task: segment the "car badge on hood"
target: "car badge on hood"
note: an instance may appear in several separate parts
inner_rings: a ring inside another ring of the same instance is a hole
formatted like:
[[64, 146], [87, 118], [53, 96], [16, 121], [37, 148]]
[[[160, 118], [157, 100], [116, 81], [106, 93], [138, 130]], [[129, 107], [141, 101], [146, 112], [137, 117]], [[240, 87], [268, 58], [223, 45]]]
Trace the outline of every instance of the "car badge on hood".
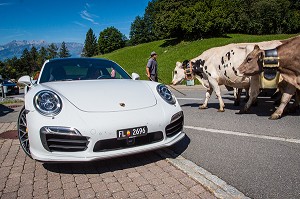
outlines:
[[122, 107], [125, 107], [125, 103], [120, 103], [118, 104]]

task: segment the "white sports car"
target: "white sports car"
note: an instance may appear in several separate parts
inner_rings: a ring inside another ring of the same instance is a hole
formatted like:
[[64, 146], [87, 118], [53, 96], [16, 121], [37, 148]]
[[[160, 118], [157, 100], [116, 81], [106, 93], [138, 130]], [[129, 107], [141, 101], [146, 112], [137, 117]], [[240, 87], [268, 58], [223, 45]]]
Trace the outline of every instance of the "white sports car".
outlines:
[[133, 73], [131, 78], [119, 65], [112, 61], [104, 59], [88, 58], [67, 58], [49, 60], [44, 63], [39, 78], [34, 84], [29, 76], [23, 76], [18, 81], [31, 88], [25, 96], [25, 105], [20, 113], [18, 121], [18, 134], [21, 145], [26, 154], [39, 161], [61, 161], [65, 162], [74, 161], [88, 161], [132, 154], [169, 146], [181, 140], [185, 135], [183, 128], [184, 117], [183, 112], [175, 97], [165, 85], [155, 82], [138, 80], [138, 74]]

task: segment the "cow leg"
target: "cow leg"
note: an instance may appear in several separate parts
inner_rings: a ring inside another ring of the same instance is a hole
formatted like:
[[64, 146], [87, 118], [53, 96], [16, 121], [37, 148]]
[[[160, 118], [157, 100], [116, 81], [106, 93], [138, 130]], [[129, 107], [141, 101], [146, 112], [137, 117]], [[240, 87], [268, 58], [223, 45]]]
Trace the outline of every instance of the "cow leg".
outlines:
[[207, 108], [208, 101], [210, 98], [213, 91], [213, 90], [210, 86], [210, 88], [206, 90], [206, 95], [205, 100], [203, 104], [199, 106], [199, 109], [207, 109], [208, 107]]
[[293, 97], [295, 97], [295, 101], [293, 103], [290, 107], [286, 108], [286, 113], [294, 113], [299, 109], [300, 95], [300, 90], [296, 90], [295, 96]]
[[226, 111], [224, 109], [225, 105], [222, 99], [221, 93], [221, 89], [220, 86], [219, 86], [217, 81], [213, 79], [213, 80], [210, 81], [211, 86], [215, 92], [216, 95], [219, 101], [219, 103], [220, 109], [219, 107], [218, 112], [222, 112]]
[[234, 106], [239, 106], [240, 104], [240, 99], [242, 91], [242, 89], [240, 88], [234, 88], [234, 98], [235, 98], [234, 102]]
[[[224, 108], [225, 106], [221, 96], [221, 91], [220, 86], [219, 86], [217, 81], [216, 80], [212, 78], [213, 79], [209, 79], [210, 88], [212, 88], [211, 92], [214, 91], [215, 91], [215, 93], [219, 101], [220, 107], [218, 110], [218, 112], [224, 112]], [[211, 93], [210, 94], [211, 96]]]
[[245, 91], [246, 95], [244, 99], [244, 102], [247, 102], [249, 99], [249, 88], [245, 88]]
[[281, 117], [284, 110], [284, 109], [289, 102], [291, 98], [296, 91], [296, 88], [292, 85], [288, 83], [285, 88], [284, 87], [283, 94], [281, 100], [281, 102], [279, 106], [275, 112], [273, 113], [269, 119], [274, 120], [279, 119]]
[[249, 95], [249, 99], [243, 108], [243, 109], [240, 110], [239, 113], [240, 114], [248, 113], [250, 108], [252, 104], [256, 99], [260, 92], [259, 89], [259, 75], [254, 75], [253, 77], [252, 75], [250, 82]]
[[216, 95], [219, 101], [220, 107], [218, 111], [219, 112], [224, 112], [225, 110], [224, 109], [225, 105], [222, 99], [221, 92], [221, 90], [219, 86], [217, 86], [217, 88], [215, 90]]

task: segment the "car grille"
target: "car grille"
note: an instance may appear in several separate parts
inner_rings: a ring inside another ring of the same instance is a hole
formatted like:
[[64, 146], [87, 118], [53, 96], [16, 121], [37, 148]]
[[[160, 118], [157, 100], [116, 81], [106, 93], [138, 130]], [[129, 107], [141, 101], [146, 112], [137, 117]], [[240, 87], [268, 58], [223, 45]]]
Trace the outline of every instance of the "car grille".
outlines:
[[47, 151], [54, 152], [74, 152], [83, 151], [87, 149], [87, 146], [89, 142], [87, 137], [79, 135], [69, 134], [50, 133], [44, 132], [46, 131], [41, 130], [40, 134], [42, 143], [44, 147]]
[[163, 140], [163, 132], [159, 131], [160, 132], [149, 133], [145, 136], [139, 137], [135, 137], [133, 142], [132, 143], [128, 143], [128, 140], [124, 139], [125, 140], [117, 140], [117, 138], [110, 139], [104, 140], [100, 140], [97, 142], [96, 143], [93, 150], [95, 152], [102, 152], [114, 150], [118, 150], [126, 148], [135, 147], [143, 145], [151, 144]]
[[184, 122], [184, 116], [182, 111], [180, 112], [179, 112], [172, 116], [171, 123], [168, 125], [166, 127], [165, 132], [166, 130], [166, 135], [167, 137], [171, 137], [175, 135], [181, 131], [182, 131]]

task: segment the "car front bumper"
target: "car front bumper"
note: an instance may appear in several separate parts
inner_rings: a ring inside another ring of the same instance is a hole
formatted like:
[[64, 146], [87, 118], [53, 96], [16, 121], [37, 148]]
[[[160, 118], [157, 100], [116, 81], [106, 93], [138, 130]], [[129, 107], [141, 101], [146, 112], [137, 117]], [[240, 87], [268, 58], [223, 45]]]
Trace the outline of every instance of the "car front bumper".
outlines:
[[[157, 149], [170, 146], [182, 139], [186, 134], [183, 132], [183, 112], [178, 104], [167, 108], [163, 108], [158, 105], [144, 109], [120, 112], [90, 113], [77, 110], [73, 113], [67, 115], [64, 111], [55, 117], [48, 117], [42, 116], [36, 111], [32, 111], [27, 114], [28, 133], [30, 142], [30, 152], [33, 158], [39, 161], [50, 162], [57, 161], [61, 162], [88, 161], [103, 159], [133, 154]], [[146, 136], [134, 138], [133, 144], [127, 140], [117, 140], [117, 130], [137, 127], [146, 125], [148, 129], [147, 139]], [[58, 134], [54, 131], [49, 133], [45, 131], [45, 127], [56, 127], [59, 129], [69, 128], [77, 132], [70, 135], [65, 136], [63, 130]], [[75, 143], [80, 143], [79, 151], [70, 149], [79, 146]], [[61, 142], [68, 143], [60, 147]], [[182, 116], [178, 116], [179, 112]], [[71, 142], [72, 147], [69, 147]], [[54, 146], [51, 149], [50, 145]]]

